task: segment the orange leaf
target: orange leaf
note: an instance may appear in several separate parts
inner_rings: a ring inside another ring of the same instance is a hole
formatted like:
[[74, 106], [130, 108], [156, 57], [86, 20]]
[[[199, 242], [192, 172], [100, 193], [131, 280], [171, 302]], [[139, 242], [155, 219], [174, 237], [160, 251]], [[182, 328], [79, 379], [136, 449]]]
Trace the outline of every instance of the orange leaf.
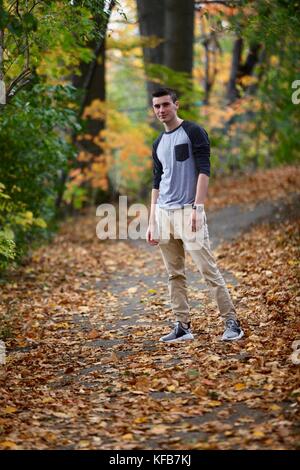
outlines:
[[99, 337], [100, 336], [100, 332], [94, 329], [92, 330], [88, 333], [88, 338], [91, 339], [95, 339]]
[[0, 442], [0, 446], [8, 449], [13, 449], [17, 447], [17, 444], [15, 442], [7, 440], [8, 441], [4, 441]]
[[238, 383], [234, 385], [235, 390], [240, 391], [238, 390], [242, 390], [246, 388], [246, 385], [243, 383]]
[[9, 406], [5, 407], [3, 411], [5, 412], [4, 413], [8, 414], [15, 413], [17, 410], [17, 408]]

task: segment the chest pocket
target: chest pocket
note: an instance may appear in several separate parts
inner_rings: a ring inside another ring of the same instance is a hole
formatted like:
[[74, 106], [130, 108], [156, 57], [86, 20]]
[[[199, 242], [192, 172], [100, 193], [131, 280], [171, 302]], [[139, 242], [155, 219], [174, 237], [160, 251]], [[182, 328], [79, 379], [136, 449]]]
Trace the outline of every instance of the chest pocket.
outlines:
[[180, 161], [181, 162], [187, 160], [189, 157], [189, 147], [187, 143], [183, 144], [180, 144], [175, 146], [174, 148], [176, 161]]

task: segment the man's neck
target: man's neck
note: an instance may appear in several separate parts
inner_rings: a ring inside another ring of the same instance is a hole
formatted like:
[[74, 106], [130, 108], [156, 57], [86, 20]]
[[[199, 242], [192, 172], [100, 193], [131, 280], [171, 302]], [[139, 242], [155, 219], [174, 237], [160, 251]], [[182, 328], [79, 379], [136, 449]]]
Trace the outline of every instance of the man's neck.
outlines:
[[169, 132], [175, 129], [180, 126], [183, 121], [183, 119], [180, 119], [177, 115], [173, 120], [167, 123], [164, 123], [165, 131], [168, 132]]

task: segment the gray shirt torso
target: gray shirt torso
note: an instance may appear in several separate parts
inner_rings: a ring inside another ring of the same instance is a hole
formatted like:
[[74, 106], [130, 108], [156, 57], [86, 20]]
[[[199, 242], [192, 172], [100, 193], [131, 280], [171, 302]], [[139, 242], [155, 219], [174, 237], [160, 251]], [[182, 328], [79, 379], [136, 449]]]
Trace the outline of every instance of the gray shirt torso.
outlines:
[[153, 148], [154, 152], [153, 156], [154, 160], [154, 187], [159, 188], [159, 197], [157, 202], [159, 207], [171, 209], [178, 207], [182, 207], [193, 203], [195, 197], [198, 174], [202, 172], [209, 176], [210, 172], [209, 159], [209, 142], [207, 134], [205, 130], [196, 124], [184, 120], [181, 125], [172, 131], [162, 133], [156, 141]]

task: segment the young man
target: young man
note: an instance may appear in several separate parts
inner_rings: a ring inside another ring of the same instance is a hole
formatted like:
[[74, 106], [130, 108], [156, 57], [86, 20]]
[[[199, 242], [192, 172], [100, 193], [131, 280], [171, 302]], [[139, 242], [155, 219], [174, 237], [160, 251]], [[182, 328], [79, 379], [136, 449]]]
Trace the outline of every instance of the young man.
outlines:
[[221, 340], [230, 341], [240, 339], [244, 334], [236, 317], [236, 312], [222, 275], [219, 271], [214, 257], [211, 251], [204, 207], [207, 192], [210, 173], [210, 145], [208, 136], [205, 130], [193, 122], [185, 121], [178, 117], [177, 112], [179, 105], [176, 93], [168, 88], [162, 88], [153, 93], [153, 109], [158, 120], [163, 123], [165, 129], [155, 141], [153, 145], [153, 158], [154, 162], [150, 217], [146, 238], [150, 245], [159, 245], [169, 278], [169, 289], [172, 308], [176, 321], [175, 329], [165, 336], [161, 337], [160, 341], [167, 343], [194, 339], [190, 326], [190, 318], [185, 271], [185, 251], [189, 252], [209, 287], [211, 294], [215, 299], [225, 323], [225, 330]]

